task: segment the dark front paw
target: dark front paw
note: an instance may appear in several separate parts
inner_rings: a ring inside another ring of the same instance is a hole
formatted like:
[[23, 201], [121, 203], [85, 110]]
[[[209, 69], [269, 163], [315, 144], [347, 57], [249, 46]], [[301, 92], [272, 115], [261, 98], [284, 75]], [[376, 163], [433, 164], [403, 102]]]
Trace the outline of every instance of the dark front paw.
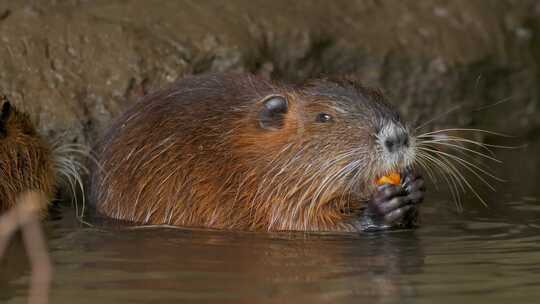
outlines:
[[364, 230], [378, 230], [394, 228], [409, 228], [414, 226], [416, 222], [418, 214], [418, 205], [423, 201], [425, 192], [424, 180], [420, 175], [413, 173], [407, 173], [402, 184], [396, 185], [386, 184], [379, 186], [369, 202], [360, 219], [360, 229]]

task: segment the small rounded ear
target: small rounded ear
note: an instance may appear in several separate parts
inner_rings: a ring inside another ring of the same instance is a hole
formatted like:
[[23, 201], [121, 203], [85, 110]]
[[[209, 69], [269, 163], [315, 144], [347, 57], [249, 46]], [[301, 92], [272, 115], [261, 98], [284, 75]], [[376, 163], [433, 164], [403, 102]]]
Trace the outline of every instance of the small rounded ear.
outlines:
[[7, 134], [7, 123], [10, 116], [12, 112], [12, 108], [10, 103], [8, 99], [4, 96], [1, 101], [0, 118], [0, 137], [5, 137]]
[[271, 130], [275, 130], [283, 127], [285, 114], [288, 112], [288, 102], [285, 96], [279, 95], [271, 95], [266, 97], [262, 102], [262, 107], [259, 112], [258, 119], [259, 117], [259, 124], [262, 128]]

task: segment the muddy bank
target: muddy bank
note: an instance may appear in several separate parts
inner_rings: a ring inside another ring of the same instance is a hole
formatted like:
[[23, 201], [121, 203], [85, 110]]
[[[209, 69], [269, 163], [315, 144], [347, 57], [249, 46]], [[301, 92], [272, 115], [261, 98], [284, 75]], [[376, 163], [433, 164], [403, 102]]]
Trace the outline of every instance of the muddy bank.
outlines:
[[[280, 78], [298, 80], [323, 74], [356, 74], [368, 84], [382, 87], [412, 120], [423, 121], [461, 102], [466, 105], [460, 113], [439, 119], [437, 125], [453, 124], [484, 127], [520, 134], [532, 134], [539, 129], [540, 4], [535, 1], [381, 1], [218, 1], [82, 1], [15, 1], [1, 0], [0, 5], [0, 91], [10, 96], [15, 103], [29, 112], [44, 133], [52, 137], [64, 132], [66, 140], [90, 144], [115, 115], [144, 93], [163, 86], [184, 75], [209, 71], [248, 71]], [[489, 110], [471, 111], [504, 99], [512, 100]]]

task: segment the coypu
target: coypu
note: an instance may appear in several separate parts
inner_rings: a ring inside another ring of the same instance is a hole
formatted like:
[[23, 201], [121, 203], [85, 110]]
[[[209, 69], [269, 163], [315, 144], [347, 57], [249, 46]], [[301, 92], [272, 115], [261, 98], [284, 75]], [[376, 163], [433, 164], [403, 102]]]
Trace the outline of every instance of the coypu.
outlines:
[[[228, 229], [260, 230], [360, 231], [371, 229], [410, 226], [415, 222], [418, 204], [423, 200], [425, 190], [423, 178], [415, 172], [415, 139], [394, 108], [387, 103], [379, 91], [362, 86], [350, 80], [314, 80], [300, 86], [267, 81], [252, 75], [230, 74], [212, 74], [184, 78], [168, 88], [146, 96], [117, 119], [97, 144], [95, 153], [100, 168], [92, 171], [90, 197], [98, 213], [112, 218], [142, 224], [157, 224]], [[392, 171], [400, 172], [404, 176], [402, 185], [375, 185], [376, 178]]]
[[54, 169], [55, 169], [51, 148], [39, 135], [35, 129], [27, 114], [21, 112], [11, 105], [12, 104], [4, 96], [0, 101], [0, 210], [0, 214], [6, 211], [14, 205], [19, 195], [30, 190], [38, 190], [46, 196], [47, 200], [42, 200], [43, 202], [40, 207], [43, 216], [47, 208], [46, 202], [53, 198], [56, 181]]
[[[60, 140], [49, 143], [36, 130], [28, 114], [20, 111], [10, 103], [7, 97], [0, 97], [0, 215], [15, 205], [18, 198], [24, 193], [30, 191], [41, 193], [44, 197], [40, 202], [40, 215], [45, 218], [51, 201], [59, 194], [59, 190], [67, 188], [70, 193], [65, 193], [78, 203], [77, 190], [84, 191], [80, 172], [86, 172], [86, 168], [74, 157], [78, 155], [84, 157], [88, 155], [88, 148], [81, 145], [64, 143]], [[77, 210], [77, 217], [82, 216], [82, 211]]]

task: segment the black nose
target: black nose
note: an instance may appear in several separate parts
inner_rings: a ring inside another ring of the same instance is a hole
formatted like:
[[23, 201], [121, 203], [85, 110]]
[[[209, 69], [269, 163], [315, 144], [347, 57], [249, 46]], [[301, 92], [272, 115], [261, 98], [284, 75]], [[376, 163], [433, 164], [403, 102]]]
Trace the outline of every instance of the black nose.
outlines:
[[408, 147], [409, 145], [409, 138], [407, 134], [405, 133], [399, 133], [399, 134], [391, 136], [385, 139], [384, 144], [386, 148], [387, 148], [389, 152], [394, 152], [404, 147]]

